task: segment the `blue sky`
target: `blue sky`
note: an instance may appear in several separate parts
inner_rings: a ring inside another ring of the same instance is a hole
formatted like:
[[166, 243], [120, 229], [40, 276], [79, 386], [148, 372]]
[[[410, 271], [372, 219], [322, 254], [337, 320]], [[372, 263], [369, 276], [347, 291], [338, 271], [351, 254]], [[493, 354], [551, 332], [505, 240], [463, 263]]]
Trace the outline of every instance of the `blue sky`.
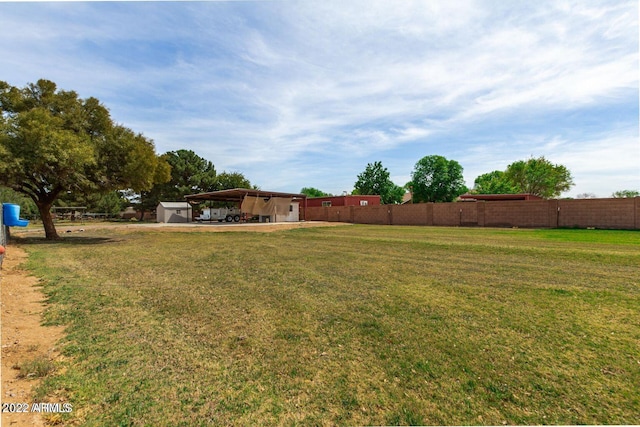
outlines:
[[504, 169], [514, 161], [541, 156], [570, 168], [576, 185], [562, 196], [590, 193], [607, 198], [615, 190], [640, 189], [640, 163], [638, 79], [638, 1], [617, 0], [484, 1], [480, 0], [382, 1], [278, 0], [274, 1], [0, 3], [0, 79], [19, 87], [44, 77], [57, 83], [59, 88], [100, 99], [116, 121], [153, 139], [158, 153], [186, 148], [213, 162], [218, 171], [239, 171], [263, 189], [296, 192], [306, 186], [337, 194], [352, 190], [358, 174], [370, 163], [381, 160], [396, 184], [405, 185], [417, 160], [435, 153], [460, 162], [469, 188], [479, 174]]

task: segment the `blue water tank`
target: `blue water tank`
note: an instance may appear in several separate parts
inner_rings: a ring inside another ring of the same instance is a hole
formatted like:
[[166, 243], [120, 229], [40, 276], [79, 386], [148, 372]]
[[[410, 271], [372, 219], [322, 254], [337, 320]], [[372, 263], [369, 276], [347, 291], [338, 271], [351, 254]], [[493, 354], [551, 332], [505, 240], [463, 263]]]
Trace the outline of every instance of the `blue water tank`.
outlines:
[[30, 221], [27, 220], [22, 220], [19, 218], [20, 210], [20, 206], [15, 204], [3, 203], [3, 224], [7, 226], [15, 226], [26, 227]]

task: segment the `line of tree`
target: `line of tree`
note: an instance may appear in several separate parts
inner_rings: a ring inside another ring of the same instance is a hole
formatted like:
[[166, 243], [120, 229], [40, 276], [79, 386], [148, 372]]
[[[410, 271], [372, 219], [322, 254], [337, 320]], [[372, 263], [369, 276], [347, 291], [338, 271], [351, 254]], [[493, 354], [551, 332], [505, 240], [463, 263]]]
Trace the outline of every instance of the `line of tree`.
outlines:
[[[493, 171], [477, 177], [471, 190], [466, 187], [463, 176], [463, 169], [459, 162], [437, 155], [429, 155], [420, 159], [415, 165], [411, 175], [411, 180], [403, 187], [396, 186], [389, 178], [389, 171], [378, 162], [368, 164], [364, 172], [359, 174], [355, 186], [354, 194], [380, 195], [382, 204], [400, 203], [407, 188], [412, 194], [412, 203], [429, 202], [451, 202], [461, 195], [468, 192], [479, 194], [508, 194], [527, 193], [546, 198], [553, 198], [570, 189], [574, 184], [570, 171], [565, 166], [554, 164], [544, 157], [517, 161], [509, 165], [505, 171]], [[634, 192], [616, 192], [614, 198], [618, 193], [628, 195]]]
[[424, 157], [417, 162], [411, 175], [412, 180], [403, 186], [399, 186], [391, 181], [389, 171], [378, 161], [368, 164], [363, 172], [357, 176], [357, 180], [354, 186], [353, 194], [368, 195], [380, 195], [382, 204], [393, 204], [402, 203], [407, 190], [411, 191], [413, 202], [448, 202], [467, 191], [462, 174], [462, 168], [459, 163], [453, 160], [449, 160], [441, 156], [433, 155]]

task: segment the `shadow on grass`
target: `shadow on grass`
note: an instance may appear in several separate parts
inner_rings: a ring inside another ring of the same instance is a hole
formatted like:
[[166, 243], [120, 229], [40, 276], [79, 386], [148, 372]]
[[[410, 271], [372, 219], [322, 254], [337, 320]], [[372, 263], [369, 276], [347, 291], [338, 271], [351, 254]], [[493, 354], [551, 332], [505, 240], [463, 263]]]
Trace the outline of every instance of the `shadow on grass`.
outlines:
[[59, 239], [49, 240], [41, 236], [11, 236], [9, 243], [13, 243], [21, 245], [39, 244], [37, 245], [46, 244], [80, 245], [92, 245], [110, 243], [121, 241], [121, 239], [116, 239], [108, 237], [83, 236], [73, 235], [66, 235], [62, 234]]

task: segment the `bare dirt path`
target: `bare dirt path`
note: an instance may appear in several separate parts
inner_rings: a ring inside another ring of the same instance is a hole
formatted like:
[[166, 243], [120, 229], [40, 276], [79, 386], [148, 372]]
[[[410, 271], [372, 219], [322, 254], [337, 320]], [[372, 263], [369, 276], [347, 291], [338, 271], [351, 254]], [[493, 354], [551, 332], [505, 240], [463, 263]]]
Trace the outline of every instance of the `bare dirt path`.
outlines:
[[[26, 403], [31, 408], [34, 402], [32, 390], [38, 383], [38, 379], [26, 378], [19, 378], [20, 370], [13, 368], [29, 361], [46, 358], [53, 360], [58, 356], [56, 344], [63, 335], [63, 327], [46, 327], [41, 325], [44, 308], [44, 296], [37, 286], [38, 280], [20, 267], [26, 261], [27, 255], [25, 250], [10, 244], [5, 255], [0, 273], [0, 285], [1, 375], [0, 401], [4, 404], [13, 403]], [[1, 417], [2, 427], [45, 426], [41, 414], [32, 412], [22, 413], [12, 413], [2, 412]]]

